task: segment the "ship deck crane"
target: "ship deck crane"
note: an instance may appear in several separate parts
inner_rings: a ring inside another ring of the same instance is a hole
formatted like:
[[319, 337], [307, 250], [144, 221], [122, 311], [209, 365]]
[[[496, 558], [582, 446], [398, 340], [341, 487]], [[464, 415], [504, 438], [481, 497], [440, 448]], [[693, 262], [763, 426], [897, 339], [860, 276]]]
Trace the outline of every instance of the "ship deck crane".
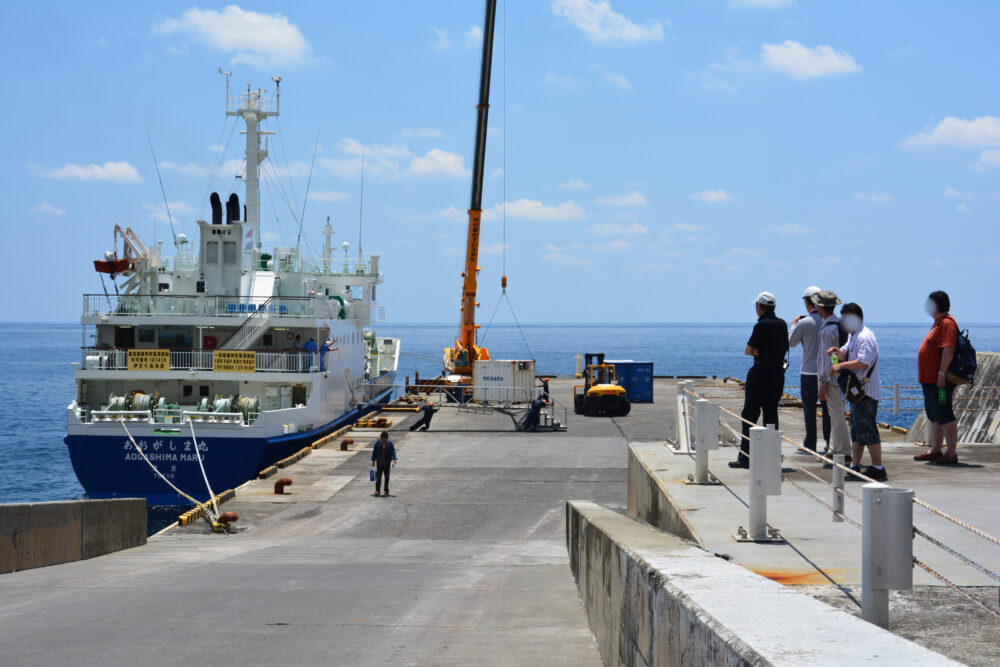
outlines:
[[[486, 0], [483, 33], [482, 54], [477, 117], [470, 206], [468, 212], [468, 226], [466, 252], [462, 289], [460, 333], [453, 347], [444, 348], [444, 365], [447, 373], [471, 377], [474, 361], [490, 359], [488, 349], [477, 345], [477, 331], [480, 326], [475, 323], [477, 287], [479, 242], [482, 211], [482, 196], [489, 102], [489, 94], [496, 9], [496, 0]], [[501, 281], [506, 284], [506, 276]]]

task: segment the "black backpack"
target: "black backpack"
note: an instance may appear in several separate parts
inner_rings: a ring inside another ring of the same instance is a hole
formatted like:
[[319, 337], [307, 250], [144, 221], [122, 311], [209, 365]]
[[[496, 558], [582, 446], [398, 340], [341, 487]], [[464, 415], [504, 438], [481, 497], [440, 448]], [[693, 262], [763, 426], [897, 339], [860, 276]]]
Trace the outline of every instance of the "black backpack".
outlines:
[[[955, 352], [947, 373], [947, 381], [957, 384], [972, 384], [977, 367], [976, 352], [968, 337], [968, 330], [960, 330], [956, 340]], [[950, 319], [958, 326], [954, 318], [949, 315]]]
[[837, 322], [829, 322], [822, 327], [825, 328], [831, 326], [836, 326], [838, 329], [838, 346], [842, 347], [848, 342], [849, 334], [840, 325], [839, 319]]

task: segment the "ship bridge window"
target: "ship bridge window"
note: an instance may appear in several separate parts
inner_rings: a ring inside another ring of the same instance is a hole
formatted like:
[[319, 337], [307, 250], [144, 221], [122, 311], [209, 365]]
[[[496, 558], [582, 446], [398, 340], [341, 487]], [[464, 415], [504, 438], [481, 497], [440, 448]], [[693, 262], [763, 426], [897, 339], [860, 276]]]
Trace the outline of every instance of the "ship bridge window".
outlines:
[[193, 349], [194, 334], [192, 327], [174, 326], [165, 326], [161, 328], [159, 338], [161, 347], [172, 349]]
[[199, 397], [210, 397], [210, 387], [207, 385], [199, 385]]
[[219, 245], [218, 241], [208, 241], [206, 244], [206, 248], [205, 263], [209, 265], [217, 265], [218, 261]]
[[137, 334], [138, 344], [148, 344], [153, 345], [156, 341], [156, 332], [155, 328], [147, 327], [140, 327]]
[[235, 241], [226, 241], [223, 245], [223, 264], [230, 265], [237, 263], [237, 245]]
[[364, 299], [364, 285], [352, 285], [347, 288], [349, 292], [351, 300], [360, 300]]

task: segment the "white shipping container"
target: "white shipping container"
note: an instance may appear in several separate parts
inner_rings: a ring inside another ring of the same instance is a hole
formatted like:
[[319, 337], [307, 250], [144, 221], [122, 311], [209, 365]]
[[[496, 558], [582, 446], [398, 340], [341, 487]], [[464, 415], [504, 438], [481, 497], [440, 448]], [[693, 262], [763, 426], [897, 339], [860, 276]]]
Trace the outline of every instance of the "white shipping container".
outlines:
[[530, 402], [535, 394], [535, 360], [490, 360], [474, 362], [473, 371], [474, 401], [481, 402], [522, 403]]

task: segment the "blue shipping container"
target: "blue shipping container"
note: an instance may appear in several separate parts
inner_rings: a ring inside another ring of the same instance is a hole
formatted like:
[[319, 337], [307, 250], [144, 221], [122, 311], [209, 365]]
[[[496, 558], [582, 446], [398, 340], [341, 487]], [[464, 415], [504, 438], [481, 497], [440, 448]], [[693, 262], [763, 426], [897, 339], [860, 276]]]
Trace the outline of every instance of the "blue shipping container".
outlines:
[[653, 362], [643, 362], [610, 360], [606, 362], [615, 366], [618, 383], [625, 389], [628, 400], [633, 403], [653, 403]]

